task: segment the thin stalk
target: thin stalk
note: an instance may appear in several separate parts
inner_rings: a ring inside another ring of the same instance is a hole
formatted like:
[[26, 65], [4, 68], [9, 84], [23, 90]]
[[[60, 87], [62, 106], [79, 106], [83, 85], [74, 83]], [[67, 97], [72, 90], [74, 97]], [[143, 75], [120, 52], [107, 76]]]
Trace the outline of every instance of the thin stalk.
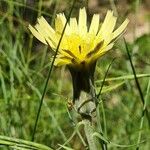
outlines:
[[106, 72], [103, 80], [102, 83], [99, 93], [97, 95], [97, 99], [100, 97], [104, 84], [106, 80], [106, 78], [108, 74], [109, 70], [111, 66], [115, 60], [117, 58], [113, 58], [113, 59], [109, 65]]
[[143, 124], [144, 122], [145, 110], [147, 104], [148, 98], [148, 94], [150, 91], [150, 78], [148, 84], [148, 85], [145, 98], [145, 102], [143, 108], [141, 119], [140, 125], [138, 138], [137, 142], [137, 146], [136, 150], [139, 150], [139, 145], [141, 140], [142, 132]]
[[1, 136], [0, 134], [0, 145], [10, 146], [8, 147], [13, 148], [19, 150], [26, 150], [24, 149], [28, 150], [26, 149], [31, 150], [54, 150], [49, 147], [48, 146], [33, 142], [20, 139], [17, 139], [13, 137]]
[[102, 100], [101, 104], [102, 114], [103, 118], [104, 132], [105, 137], [107, 138], [107, 128], [106, 117], [104, 105]]
[[58, 4], [58, 0], [55, 0], [55, 4], [52, 17], [51, 21], [51, 25], [54, 25], [54, 22], [57, 11]]
[[[100, 119], [100, 110], [99, 105], [97, 105], [96, 110], [97, 120], [97, 124], [99, 133], [103, 135], [103, 132]], [[107, 144], [108, 143], [106, 143], [102, 140], [100, 138], [99, 142], [100, 140], [102, 150], [106, 150]]]
[[41, 16], [42, 4], [43, 1], [41, 0], [39, 0], [38, 7], [38, 17], [40, 17]]
[[[91, 91], [91, 93], [93, 98], [95, 98], [96, 96], [96, 102], [95, 100], [96, 108], [96, 117], [99, 130], [99, 132], [103, 134], [103, 133], [100, 120], [100, 114], [99, 107], [97, 107], [97, 97], [94, 87], [93, 83], [92, 85], [92, 80], [90, 83], [92, 93]], [[96, 145], [96, 141], [97, 143], [96, 139], [95, 142], [93, 137], [91, 138], [88, 139], [88, 136], [87, 138], [88, 142], [90, 142], [92, 143], [89, 143], [89, 147], [90, 149], [90, 144], [91, 144], [91, 146], [95, 148], [96, 146], [97, 150], [98, 148]], [[87, 132], [86, 135], [89, 136], [90, 136], [90, 135], [92, 131], [92, 123], [90, 127], [90, 124], [88, 124], [88, 121], [86, 122], [89, 129], [90, 130], [86, 130], [86, 128], [84, 128], [85, 132]], [[102, 150], [107, 150], [107, 145], [104, 141], [100, 140]], [[93, 144], [95, 144], [95, 147], [94, 146]], [[92, 135], [93, 136], [93, 132]]]
[[145, 109], [146, 116], [148, 121], [149, 127], [150, 129], [150, 117], [146, 106], [145, 105], [145, 102], [144, 97], [142, 92], [141, 87], [138, 80], [134, 66], [131, 58], [127, 44], [125, 39], [124, 37], [124, 41], [126, 49], [128, 56], [131, 66], [134, 76], [137, 88], [138, 89], [142, 104], [143, 104], [144, 107], [145, 106]]
[[[88, 144], [89, 150], [98, 150], [97, 140], [93, 138], [95, 137], [93, 136], [95, 127], [93, 121], [95, 116], [93, 116], [91, 112], [93, 112], [94, 109], [95, 111], [96, 106], [95, 101], [96, 103], [95, 99], [96, 95], [94, 86], [93, 85], [92, 79], [89, 76], [89, 78], [90, 92], [85, 92], [84, 94], [80, 94], [79, 98], [75, 100], [81, 101], [80, 102], [80, 103], [77, 107], [77, 108], [79, 111], [80, 114], [80, 109], [82, 109], [82, 111], [81, 115], [82, 119], [82, 123], [84, 124], [84, 130], [85, 134]], [[93, 105], [94, 103], [95, 105], [95, 106]], [[85, 108], [83, 109], [81, 108]]]
[[78, 129], [77, 130], [77, 134], [81, 141], [84, 147], [87, 147], [87, 145], [82, 136]]
[[[134, 75], [126, 75], [122, 76], [114, 77], [106, 78], [105, 81], [115, 81], [126, 80], [130, 80], [134, 79]], [[136, 74], [137, 76], [137, 78], [141, 78], [150, 77], [150, 74]], [[104, 81], [102, 80], [97, 80], [96, 83], [100, 83]]]
[[[100, 117], [99, 104], [96, 108], [97, 122], [98, 129], [99, 133], [103, 135], [102, 126], [101, 127]], [[103, 148], [105, 148], [105, 144], [101, 139], [100, 141], [102, 150], [106, 150]]]
[[96, 147], [96, 143], [93, 136], [93, 128], [91, 123], [90, 120], [86, 119], [83, 120], [84, 125], [84, 129], [85, 133], [89, 146], [89, 150], [98, 150], [97, 145]]
[[8, 101], [7, 88], [6, 90], [5, 78], [4, 80], [2, 69], [0, 65], [0, 78], [1, 86], [3, 97], [5, 101], [6, 106], [8, 102]]
[[[31, 55], [32, 49], [33, 39], [33, 35], [30, 35], [29, 46], [28, 50], [29, 48], [28, 52], [27, 57], [27, 65], [28, 63], [27, 68], [28, 69], [30, 62]], [[38, 7], [38, 14], [37, 15], [38, 17], [41, 16], [42, 2], [42, 0], [39, 0]], [[26, 1], [26, 3], [27, 3], [27, 2]], [[27, 6], [27, 5], [26, 4], [26, 6]]]
[[[116, 58], [114, 58], [109, 65], [106, 72], [103, 80], [102, 83], [100, 90], [96, 97], [97, 97], [98, 100], [100, 96], [105, 82], [107, 76], [110, 68], [112, 64]], [[98, 101], [96, 110], [97, 116], [97, 122], [99, 130], [99, 131], [102, 135], [103, 133], [100, 120], [100, 113], [99, 109], [100, 99], [99, 102]], [[107, 134], [106, 123], [106, 119], [104, 109], [103, 102], [101, 101], [102, 112], [103, 116], [104, 126], [104, 132], [106, 136]], [[107, 149], [107, 143], [101, 140], [101, 146], [103, 150], [106, 150], [104, 149], [108, 150]]]
[[74, 0], [72, 5], [71, 9], [67, 18], [67, 21], [66, 22], [60, 38], [59, 42], [57, 46], [56, 51], [54, 55], [54, 57], [51, 64], [48, 74], [44, 88], [41, 99], [40, 98], [40, 103], [38, 111], [35, 122], [32, 136], [32, 141], [34, 141], [36, 131], [37, 125], [39, 119], [40, 111], [41, 113], [41, 108], [43, 103], [44, 97], [45, 96], [48, 83], [49, 80], [51, 76], [52, 71], [56, 57], [57, 53], [58, 53], [59, 47], [63, 37], [66, 27], [71, 15], [73, 9], [75, 4], [76, 0]]

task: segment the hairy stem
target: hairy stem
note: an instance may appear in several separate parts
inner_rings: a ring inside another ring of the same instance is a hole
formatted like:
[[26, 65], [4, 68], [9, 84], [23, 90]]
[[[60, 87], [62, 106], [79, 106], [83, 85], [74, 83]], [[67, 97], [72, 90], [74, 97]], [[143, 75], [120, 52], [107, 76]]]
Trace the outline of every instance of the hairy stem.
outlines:
[[90, 120], [86, 119], [83, 120], [84, 125], [84, 129], [87, 140], [89, 147], [90, 150], [98, 150], [97, 145], [96, 147], [96, 142], [93, 136], [93, 131], [94, 133], [92, 123], [91, 124]]

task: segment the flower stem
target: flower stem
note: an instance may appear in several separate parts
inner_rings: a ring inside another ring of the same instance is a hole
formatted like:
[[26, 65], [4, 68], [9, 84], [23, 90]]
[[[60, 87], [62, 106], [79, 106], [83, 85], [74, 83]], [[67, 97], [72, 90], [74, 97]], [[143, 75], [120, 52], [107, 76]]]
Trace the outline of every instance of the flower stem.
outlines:
[[83, 121], [84, 125], [84, 129], [87, 140], [89, 147], [90, 150], [98, 150], [97, 146], [96, 145], [96, 141], [94, 140], [93, 133], [93, 127], [91, 122], [89, 121], [91, 120], [85, 119]]

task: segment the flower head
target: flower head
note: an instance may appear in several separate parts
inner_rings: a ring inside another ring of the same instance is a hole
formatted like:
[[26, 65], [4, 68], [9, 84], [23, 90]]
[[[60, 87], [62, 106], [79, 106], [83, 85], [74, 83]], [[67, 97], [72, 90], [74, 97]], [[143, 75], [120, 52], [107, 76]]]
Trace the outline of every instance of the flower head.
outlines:
[[[103, 23], [100, 23], [99, 18], [99, 14], [94, 14], [89, 29], [87, 26], [87, 16], [85, 8], [81, 8], [79, 12], [79, 16], [78, 23], [76, 19], [77, 18], [70, 18], [70, 20], [66, 27], [59, 49], [55, 62], [55, 65], [58, 66], [66, 65], [79, 68], [83, 66], [87, 67], [96, 62], [98, 58], [99, 58], [112, 48], [114, 44], [114, 39], [115, 39], [120, 35], [122, 34], [126, 27], [129, 22], [127, 18], [116, 30], [115, 27], [117, 18], [113, 15], [113, 12], [109, 10], [107, 13]], [[55, 29], [52, 28], [43, 17], [38, 18], [38, 23], [33, 27], [29, 24], [29, 28], [33, 35], [39, 40], [43, 43], [47, 45], [48, 44], [55, 51], [58, 43], [60, 39], [61, 35], [62, 32], [66, 22], [66, 18], [64, 14], [62, 13], [61, 13], [56, 16], [55, 23]]]

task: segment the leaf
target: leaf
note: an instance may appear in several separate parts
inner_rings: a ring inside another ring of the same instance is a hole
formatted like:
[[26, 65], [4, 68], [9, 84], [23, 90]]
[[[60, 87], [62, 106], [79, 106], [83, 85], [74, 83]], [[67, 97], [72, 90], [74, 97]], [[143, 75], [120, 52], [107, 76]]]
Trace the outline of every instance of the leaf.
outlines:
[[[125, 148], [134, 147], [138, 145], [136, 144], [118, 144], [110, 141], [103, 136], [97, 132], [96, 132], [92, 135], [98, 137], [99, 138], [108, 144], [109, 144], [116, 147]], [[144, 140], [143, 142], [139, 143], [141, 144], [145, 142]]]
[[12, 138], [13, 137], [1, 136], [0, 134], [0, 145], [6, 145], [4, 146], [14, 147], [16, 149], [21, 150], [25, 149], [23, 150], [32, 150], [30, 149], [35, 150], [53, 150], [49, 147], [38, 143], [33, 142], [20, 139]]
[[[113, 81], [126, 80], [133, 80], [134, 79], [134, 75], [126, 75], [117, 77], [106, 78], [105, 81]], [[139, 78], [150, 77], [150, 74], [136, 74], [137, 78]], [[95, 81], [95, 83], [100, 83], [104, 81], [102, 80], [99, 80]]]
[[60, 144], [58, 144], [58, 145], [66, 150], [75, 150], [73, 149], [68, 147]]
[[[125, 82], [124, 81], [110, 86], [104, 86], [101, 93], [104, 94], [102, 93], [106, 93], [116, 89], [124, 84]], [[97, 88], [97, 90], [98, 92], [100, 88]]]

